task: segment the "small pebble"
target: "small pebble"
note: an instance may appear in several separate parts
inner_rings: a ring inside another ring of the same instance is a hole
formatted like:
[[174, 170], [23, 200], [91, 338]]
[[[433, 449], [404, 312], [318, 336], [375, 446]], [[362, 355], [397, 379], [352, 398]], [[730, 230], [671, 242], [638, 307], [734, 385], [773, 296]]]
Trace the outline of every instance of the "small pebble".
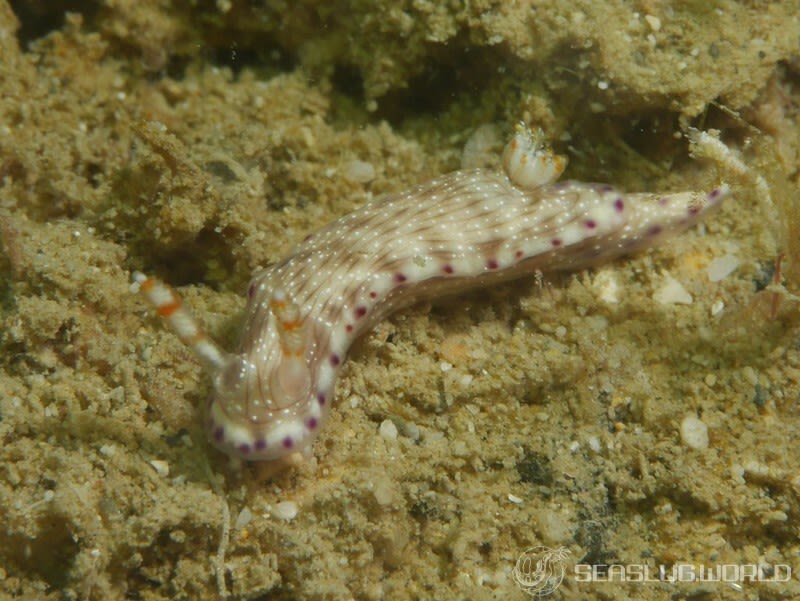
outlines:
[[170, 468], [168, 462], [161, 460], [150, 460], [150, 464], [160, 476], [165, 477], [169, 475]]
[[239, 513], [235, 522], [235, 526], [233, 527], [237, 530], [240, 530], [250, 523], [252, 521], [253, 515], [250, 509], [246, 505]]
[[594, 284], [599, 292], [599, 298], [603, 301], [609, 304], [615, 304], [619, 303], [619, 287], [615, 278], [611, 270], [604, 270], [597, 273], [594, 280]]
[[735, 256], [729, 254], [715, 259], [710, 262], [706, 269], [708, 277], [711, 282], [716, 282], [720, 281], [732, 273], [739, 265], [741, 261]]
[[382, 481], [377, 484], [373, 492], [375, 498], [378, 504], [382, 506], [390, 505], [394, 499], [394, 494], [388, 482]]
[[742, 374], [749, 383], [754, 386], [758, 383], [758, 376], [754, 369], [749, 366], [745, 366], [742, 370]]
[[116, 452], [115, 446], [111, 444], [106, 445], [102, 445], [99, 449], [99, 453], [104, 456], [109, 457], [113, 456]]
[[568, 541], [572, 540], [572, 533], [571, 526], [568, 520], [565, 520], [559, 511], [545, 507], [540, 509], [537, 513], [533, 524], [535, 529], [540, 533], [543, 540], [552, 546], [567, 544]]
[[384, 438], [388, 440], [396, 440], [398, 435], [398, 430], [395, 424], [391, 420], [387, 419], [380, 424], [379, 431], [380, 435]]
[[670, 275], [667, 274], [661, 287], [653, 295], [654, 300], [661, 304], [691, 304], [693, 300], [692, 297], [681, 284]]
[[403, 434], [413, 441], [418, 441], [420, 438], [420, 431], [419, 426], [412, 422], [405, 422], [403, 429]]
[[284, 502], [277, 503], [272, 512], [275, 517], [288, 521], [293, 520], [297, 516], [298, 512], [297, 504], [291, 501], [284, 501]]
[[681, 423], [680, 429], [681, 437], [684, 443], [691, 448], [696, 449], [706, 449], [709, 445], [708, 426], [696, 416], [690, 415], [685, 417]]
[[765, 478], [770, 475], [770, 471], [768, 466], [755, 460], [750, 460], [743, 466], [744, 472], [750, 476], [757, 477]]
[[523, 499], [513, 494], [509, 493], [508, 496], [508, 500], [513, 503], [516, 504], [522, 504], [523, 500]]
[[647, 14], [644, 18], [652, 30], [652, 31], [656, 32], [661, 29], [661, 21], [657, 16]]
[[345, 164], [343, 168], [343, 174], [344, 178], [353, 183], [367, 183], [373, 180], [375, 176], [375, 170], [372, 164], [370, 163], [358, 160], [352, 160]]

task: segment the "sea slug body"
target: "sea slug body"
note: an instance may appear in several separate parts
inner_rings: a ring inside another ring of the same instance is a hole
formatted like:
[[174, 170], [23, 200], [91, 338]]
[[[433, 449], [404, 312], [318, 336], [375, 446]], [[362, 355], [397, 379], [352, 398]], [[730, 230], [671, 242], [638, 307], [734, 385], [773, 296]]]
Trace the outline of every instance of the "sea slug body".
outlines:
[[209, 403], [206, 418], [211, 441], [222, 450], [249, 460], [274, 460], [296, 451], [307, 451], [324, 423], [334, 397], [335, 382], [353, 340], [392, 312], [424, 298], [434, 297], [542, 271], [575, 270], [649, 246], [693, 224], [730, 193], [726, 186], [704, 193], [624, 194], [607, 185], [556, 181], [566, 166], [566, 158], [552, 154], [543, 144], [541, 136], [520, 125], [503, 153], [503, 170], [478, 169], [453, 172], [403, 192], [371, 202], [304, 239], [287, 258], [257, 274], [250, 283], [245, 327], [236, 353], [223, 352], [203, 333], [173, 290], [161, 281], [135, 274], [140, 289], [183, 340], [194, 349], [213, 371], [214, 394]]

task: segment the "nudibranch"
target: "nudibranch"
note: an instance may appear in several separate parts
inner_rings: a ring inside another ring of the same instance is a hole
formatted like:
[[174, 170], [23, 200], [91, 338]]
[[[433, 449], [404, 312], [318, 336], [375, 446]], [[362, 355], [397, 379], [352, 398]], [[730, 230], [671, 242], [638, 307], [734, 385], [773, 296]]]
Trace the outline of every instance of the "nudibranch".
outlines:
[[135, 274], [140, 290], [177, 333], [212, 370], [214, 391], [205, 415], [211, 441], [223, 451], [250, 460], [276, 460], [296, 451], [307, 451], [324, 424], [334, 398], [335, 382], [353, 341], [393, 311], [419, 301], [534, 273], [581, 269], [653, 245], [696, 222], [730, 193], [725, 185], [705, 193], [683, 192], [669, 194], [623, 193], [609, 185], [557, 180], [566, 166], [566, 158], [555, 154], [544, 144], [541, 132], [534, 134], [521, 124], [504, 150], [501, 169], [477, 169], [457, 171], [369, 203], [306, 238], [284, 260], [256, 274], [249, 285], [245, 324], [237, 352], [224, 352], [203, 332], [173, 289], [159, 280]]

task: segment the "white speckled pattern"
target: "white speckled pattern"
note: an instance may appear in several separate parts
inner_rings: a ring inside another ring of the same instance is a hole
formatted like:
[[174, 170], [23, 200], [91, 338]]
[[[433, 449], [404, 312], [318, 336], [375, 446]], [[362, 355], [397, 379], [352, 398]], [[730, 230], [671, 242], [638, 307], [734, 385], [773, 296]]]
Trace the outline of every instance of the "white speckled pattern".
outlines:
[[334, 395], [336, 377], [354, 339], [396, 309], [427, 298], [540, 271], [575, 270], [654, 244], [666, 235], [687, 228], [729, 193], [726, 187], [703, 194], [686, 192], [668, 195], [622, 194], [609, 185], [555, 182], [567, 162], [542, 147], [541, 140], [520, 127], [503, 154], [503, 171], [484, 169], [454, 172], [401, 193], [374, 201], [308, 237], [284, 260], [256, 275], [250, 284], [246, 323], [238, 351], [219, 363], [215, 381], [216, 394], [209, 404], [208, 424], [213, 442], [225, 451], [251, 460], [279, 458], [294, 450], [307, 450], [323, 423]]

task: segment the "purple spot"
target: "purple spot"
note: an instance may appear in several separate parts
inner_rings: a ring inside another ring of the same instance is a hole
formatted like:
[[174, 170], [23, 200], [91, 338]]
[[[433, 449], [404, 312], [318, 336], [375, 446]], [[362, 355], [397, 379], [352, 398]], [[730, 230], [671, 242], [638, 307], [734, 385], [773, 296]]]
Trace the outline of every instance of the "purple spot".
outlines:
[[367, 312], [367, 308], [363, 306], [360, 306], [355, 309], [355, 314], [356, 318], [360, 318], [365, 316]]
[[224, 439], [224, 429], [221, 425], [214, 430], [213, 435], [215, 441], [219, 443], [223, 441]]
[[256, 286], [254, 282], [249, 285], [248, 292], [248, 297], [251, 298], [253, 297], [256, 290]]
[[285, 437], [282, 442], [283, 447], [289, 449], [293, 447], [294, 443], [293, 439], [289, 436]]
[[562, 240], [558, 238], [555, 238], [551, 240], [551, 245], [554, 247], [558, 247], [562, 245]]
[[303, 242], [305, 242], [309, 240], [313, 237], [313, 233], [310, 233], [303, 238]]
[[585, 221], [585, 225], [587, 229], [595, 229], [597, 225], [596, 221], [591, 219]]
[[668, 197], [662, 197], [660, 198], [659, 199], [658, 204], [663, 207], [664, 206], [668, 205], [670, 201], [670, 198]]
[[524, 252], [521, 250], [517, 250], [515, 253], [515, 258], [519, 259], [523, 257], [524, 256]]
[[317, 419], [313, 417], [311, 417], [307, 420], [306, 424], [309, 430], [313, 430], [317, 427], [318, 423]]
[[615, 210], [619, 213], [623, 212], [624, 208], [624, 202], [622, 198], [623, 197], [617, 197], [617, 198], [614, 203], [614, 206]]
[[377, 298], [377, 292], [373, 291], [372, 290], [369, 294], [370, 298], [374, 299]]
[[330, 357], [330, 362], [333, 367], [337, 366], [341, 363], [340, 358], [337, 354], [332, 354]]
[[239, 451], [243, 454], [249, 454], [251, 450], [251, 448], [249, 444], [243, 443], [238, 447]]
[[267, 445], [266, 439], [260, 438], [262, 439], [258, 439], [255, 443], [255, 449], [259, 451], [266, 449]]
[[717, 198], [720, 194], [720, 190], [718, 189], [714, 189], [709, 192], [708, 197], [711, 201]]
[[348, 333], [353, 331], [353, 325], [351, 324], [347, 324], [346, 327], [346, 332], [348, 332]]
[[317, 396], [317, 399], [320, 405], [320, 406], [324, 406], [326, 402], [326, 398], [325, 394], [320, 392]]
[[499, 265], [498, 261], [494, 259], [491, 259], [487, 261], [487, 268], [490, 269], [496, 269], [500, 266]]
[[407, 277], [402, 273], [396, 273], [394, 277], [395, 282], [400, 283], [404, 283], [407, 279]]
[[700, 207], [696, 205], [693, 205], [689, 207], [688, 211], [689, 215], [693, 216], [698, 214], [700, 211]]
[[454, 272], [454, 268], [450, 265], [448, 264], [443, 266], [443, 271], [448, 274], [452, 274]]
[[663, 230], [663, 229], [660, 225], [656, 225], [651, 227], [648, 231], [648, 235], [654, 236], [660, 234]]

